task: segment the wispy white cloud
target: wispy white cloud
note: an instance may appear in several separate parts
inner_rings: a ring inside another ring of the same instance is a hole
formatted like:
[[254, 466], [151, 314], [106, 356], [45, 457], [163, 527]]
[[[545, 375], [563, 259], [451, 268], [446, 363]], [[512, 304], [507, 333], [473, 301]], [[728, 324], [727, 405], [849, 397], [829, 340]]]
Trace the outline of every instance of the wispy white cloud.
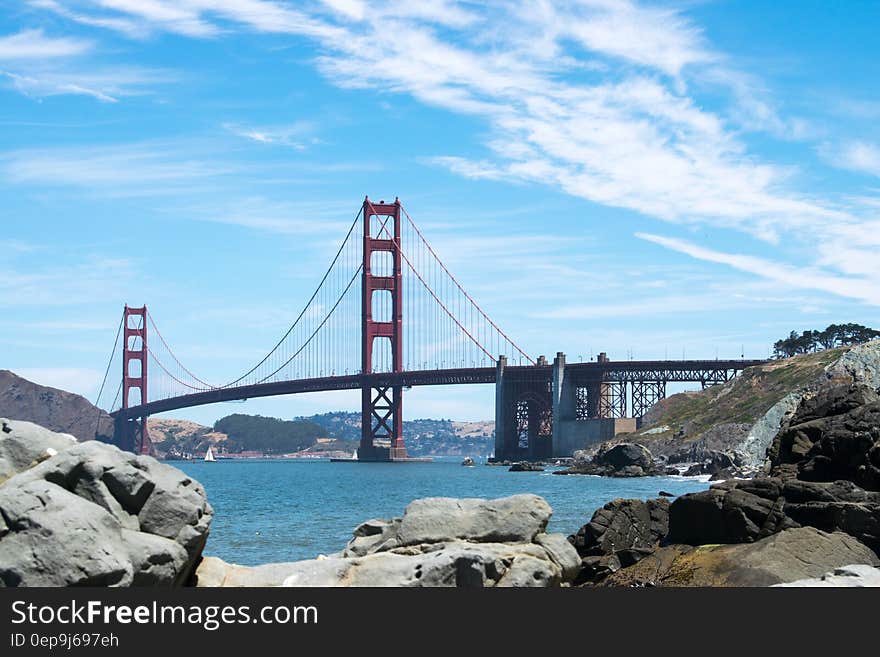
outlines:
[[48, 10], [62, 17], [84, 25], [108, 29], [120, 32], [132, 38], [144, 38], [148, 32], [140, 22], [117, 16], [97, 15], [85, 14], [75, 11], [55, 0], [26, 0], [31, 7], [38, 9]]
[[[809, 138], [811, 127], [785, 115], [758, 78], [738, 70], [730, 56], [716, 50], [700, 27], [682, 10], [629, 0], [589, 0], [553, 2], [467, 3], [340, 0], [298, 5], [268, 0], [82, 0], [82, 15], [134, 22], [147, 32], [171, 32], [198, 38], [219, 38], [231, 30], [308, 37], [321, 48], [315, 64], [330, 81], [347, 88], [375, 88], [409, 95], [423, 103], [478, 118], [487, 126], [486, 153], [468, 158], [450, 148], [426, 161], [466, 177], [549, 185], [576, 197], [671, 222], [737, 230], [767, 243], [806, 254], [812, 262], [806, 268], [695, 249], [695, 244], [665, 242], [667, 248], [748, 272], [760, 268], [773, 280], [804, 285], [873, 303], [876, 299], [870, 252], [850, 238], [872, 225], [877, 211], [851, 205], [798, 185], [799, 168], [755, 156], [742, 136], [743, 129], [788, 139]], [[877, 175], [880, 165], [873, 145], [853, 144], [833, 151], [839, 166]], [[245, 127], [238, 130], [246, 138], [266, 143], [301, 142], [278, 131]], [[708, 84], [719, 88], [728, 105], [709, 110], [693, 89]]]
[[40, 269], [7, 267], [0, 279], [0, 307], [56, 307], [90, 304], [101, 298], [125, 298], [126, 288], [133, 278], [134, 264], [127, 259], [99, 257], [91, 257], [77, 263], [65, 264]]
[[14, 35], [0, 36], [0, 61], [20, 61], [24, 60], [60, 58], [80, 55], [92, 50], [93, 44], [89, 41], [81, 39], [66, 37], [49, 37], [40, 29], [21, 30]]
[[52, 74], [38, 78], [9, 72], [2, 72], [11, 82], [13, 87], [24, 95], [41, 98], [62, 95], [79, 95], [90, 96], [103, 102], [114, 103], [118, 102], [117, 98], [108, 94], [98, 88], [86, 86], [70, 81], [63, 76]]
[[796, 267], [749, 255], [727, 253], [703, 247], [684, 240], [645, 233], [637, 233], [636, 237], [700, 260], [726, 265], [738, 270], [773, 281], [792, 289], [803, 289], [818, 290], [875, 304], [880, 306], [880, 286], [878, 282], [862, 278], [838, 276], [815, 267]]
[[864, 141], [854, 140], [835, 146], [826, 144], [821, 150], [826, 159], [834, 165], [843, 169], [880, 177], [880, 146]]
[[317, 139], [314, 135], [316, 128], [315, 123], [308, 121], [299, 121], [286, 125], [258, 126], [247, 126], [234, 123], [227, 123], [223, 124], [224, 129], [240, 137], [264, 144], [271, 144], [287, 146], [299, 150], [304, 150], [308, 145], [316, 143]]
[[16, 150], [0, 153], [0, 176], [15, 184], [68, 185], [95, 191], [106, 191], [123, 195], [137, 195], [154, 192], [158, 184], [167, 192], [234, 171], [234, 165], [211, 162], [207, 156], [199, 157], [183, 152], [179, 144], [159, 142], [132, 143], [101, 147], [66, 147]]

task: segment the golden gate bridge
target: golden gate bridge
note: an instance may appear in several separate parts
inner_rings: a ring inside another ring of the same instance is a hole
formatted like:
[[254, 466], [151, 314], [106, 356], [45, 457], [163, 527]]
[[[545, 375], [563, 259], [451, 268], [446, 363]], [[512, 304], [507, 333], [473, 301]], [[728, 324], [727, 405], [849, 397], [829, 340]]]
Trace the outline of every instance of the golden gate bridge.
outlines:
[[97, 400], [99, 406], [114, 362], [123, 375], [109, 408], [115, 420], [115, 440], [120, 447], [147, 454], [151, 449], [146, 418], [157, 413], [218, 402], [318, 391], [361, 389], [361, 438], [357, 459], [364, 461], [407, 461], [402, 424], [405, 387], [463, 384], [496, 384], [496, 423], [495, 456], [499, 459], [533, 459], [563, 456], [596, 440], [612, 437], [626, 417], [636, 420], [665, 394], [668, 381], [700, 382], [704, 387], [726, 381], [743, 368], [764, 362], [760, 360], [609, 361], [602, 353], [596, 362], [566, 364], [562, 352], [550, 363], [542, 356], [533, 358], [493, 321], [444, 264], [398, 199], [391, 203], [365, 199], [317, 287], [284, 334], [252, 367], [224, 381], [207, 381], [186, 367], [164, 338], [147, 306], [124, 308], [111, 356]]

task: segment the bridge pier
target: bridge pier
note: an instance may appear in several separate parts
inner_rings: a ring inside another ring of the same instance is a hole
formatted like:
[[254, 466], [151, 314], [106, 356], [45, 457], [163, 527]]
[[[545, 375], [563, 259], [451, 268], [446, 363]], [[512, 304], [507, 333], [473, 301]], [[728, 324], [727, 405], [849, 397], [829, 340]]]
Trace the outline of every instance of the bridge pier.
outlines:
[[151, 443], [147, 426], [147, 418], [136, 418], [114, 417], [114, 444], [121, 449], [139, 454], [150, 454]]
[[495, 461], [539, 460], [555, 457], [570, 457], [575, 452], [608, 440], [620, 433], [635, 431], [643, 414], [666, 394], [666, 381], [661, 372], [647, 372], [630, 375], [628, 368], [610, 362], [605, 353], [599, 355], [595, 364], [566, 364], [565, 354], [558, 351], [551, 367], [542, 356], [534, 368], [509, 368], [505, 357], [500, 357], [496, 366]]
[[542, 356], [535, 367], [508, 368], [505, 357], [501, 355], [496, 366], [496, 415], [495, 460], [538, 460], [549, 458], [552, 452], [553, 400], [550, 368]]

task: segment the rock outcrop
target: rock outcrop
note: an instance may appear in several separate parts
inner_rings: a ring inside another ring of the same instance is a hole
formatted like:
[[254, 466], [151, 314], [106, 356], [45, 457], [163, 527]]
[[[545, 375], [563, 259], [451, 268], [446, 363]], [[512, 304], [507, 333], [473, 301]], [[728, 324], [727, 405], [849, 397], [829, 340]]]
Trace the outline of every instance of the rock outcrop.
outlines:
[[516, 495], [494, 500], [438, 498], [414, 500], [399, 519], [367, 521], [358, 527], [346, 548], [340, 553], [311, 560], [250, 568], [228, 564], [213, 558], [204, 559], [197, 572], [198, 586], [282, 585], [286, 586], [415, 587], [539, 587], [556, 586], [572, 582], [580, 569], [580, 557], [563, 535], [544, 533], [552, 511], [543, 499], [534, 495]]
[[552, 473], [561, 475], [576, 474], [582, 474], [617, 477], [635, 477], [666, 474], [666, 466], [655, 462], [650, 450], [640, 444], [627, 442], [615, 443], [608, 442], [601, 445], [595, 455], [591, 458], [580, 453], [571, 467]]
[[92, 404], [82, 396], [62, 390], [37, 384], [21, 377], [8, 370], [0, 370], [0, 416], [33, 423], [52, 431], [71, 434], [81, 441], [96, 439], [106, 442], [112, 442], [114, 434], [114, 423], [109, 414]]
[[[213, 512], [200, 485], [182, 472], [146, 456], [138, 456], [96, 441], [77, 443], [29, 423], [4, 421], [0, 437], [0, 451], [6, 463], [14, 464], [15, 473], [0, 485], [0, 583], [6, 586], [162, 586], [183, 585], [189, 579], [205, 545]], [[32, 453], [39, 456], [26, 462]]]

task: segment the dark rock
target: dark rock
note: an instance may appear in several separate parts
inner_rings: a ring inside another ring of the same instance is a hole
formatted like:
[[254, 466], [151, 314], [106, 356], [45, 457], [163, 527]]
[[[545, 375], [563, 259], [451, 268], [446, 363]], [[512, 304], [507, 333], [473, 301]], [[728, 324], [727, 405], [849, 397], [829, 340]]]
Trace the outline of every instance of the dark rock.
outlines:
[[739, 475], [739, 471], [735, 469], [729, 468], [725, 468], [713, 474], [712, 475], [709, 480], [712, 481], [724, 481], [735, 478]]
[[779, 500], [777, 496], [764, 497], [760, 495], [768, 490], [761, 487], [737, 487], [738, 482], [725, 482], [706, 491], [680, 496], [670, 505], [668, 542], [693, 545], [752, 542], [786, 528], [800, 526], [783, 513], [784, 500]]
[[580, 459], [575, 462], [573, 466], [565, 470], [554, 471], [554, 474], [585, 474], [618, 477], [635, 477], [664, 474], [666, 470], [662, 462], [655, 462], [649, 450], [639, 443], [606, 443], [601, 446], [593, 458], [589, 460]]
[[662, 497], [675, 497], [673, 494], [663, 490], [662, 490], [658, 492], [658, 495]]
[[650, 451], [642, 445], [635, 443], [619, 443], [597, 453], [595, 460], [601, 465], [607, 466], [619, 470], [631, 466], [635, 466], [640, 467], [644, 470], [650, 469], [653, 464], [653, 458]]
[[580, 582], [595, 581], [622, 566], [632, 565], [652, 552], [667, 533], [669, 502], [665, 499], [644, 500], [618, 499], [608, 503], [594, 513], [592, 519], [575, 534], [568, 538], [585, 560], [587, 572], [581, 574]]
[[824, 390], [812, 398], [804, 400], [777, 435], [768, 452], [773, 473], [780, 476], [791, 476], [795, 471], [791, 466], [796, 466], [796, 476], [802, 480], [822, 482], [838, 480], [848, 480], [867, 490], [880, 491], [880, 395], [867, 386], [838, 386]]
[[524, 461], [520, 462], [514, 463], [510, 466], [509, 471], [514, 472], [540, 472], [544, 471], [544, 467], [541, 464]]
[[714, 475], [724, 471], [732, 471], [736, 466], [736, 456], [731, 453], [712, 450], [700, 450], [699, 454], [703, 456], [702, 459], [688, 467], [684, 474], [686, 476]]

